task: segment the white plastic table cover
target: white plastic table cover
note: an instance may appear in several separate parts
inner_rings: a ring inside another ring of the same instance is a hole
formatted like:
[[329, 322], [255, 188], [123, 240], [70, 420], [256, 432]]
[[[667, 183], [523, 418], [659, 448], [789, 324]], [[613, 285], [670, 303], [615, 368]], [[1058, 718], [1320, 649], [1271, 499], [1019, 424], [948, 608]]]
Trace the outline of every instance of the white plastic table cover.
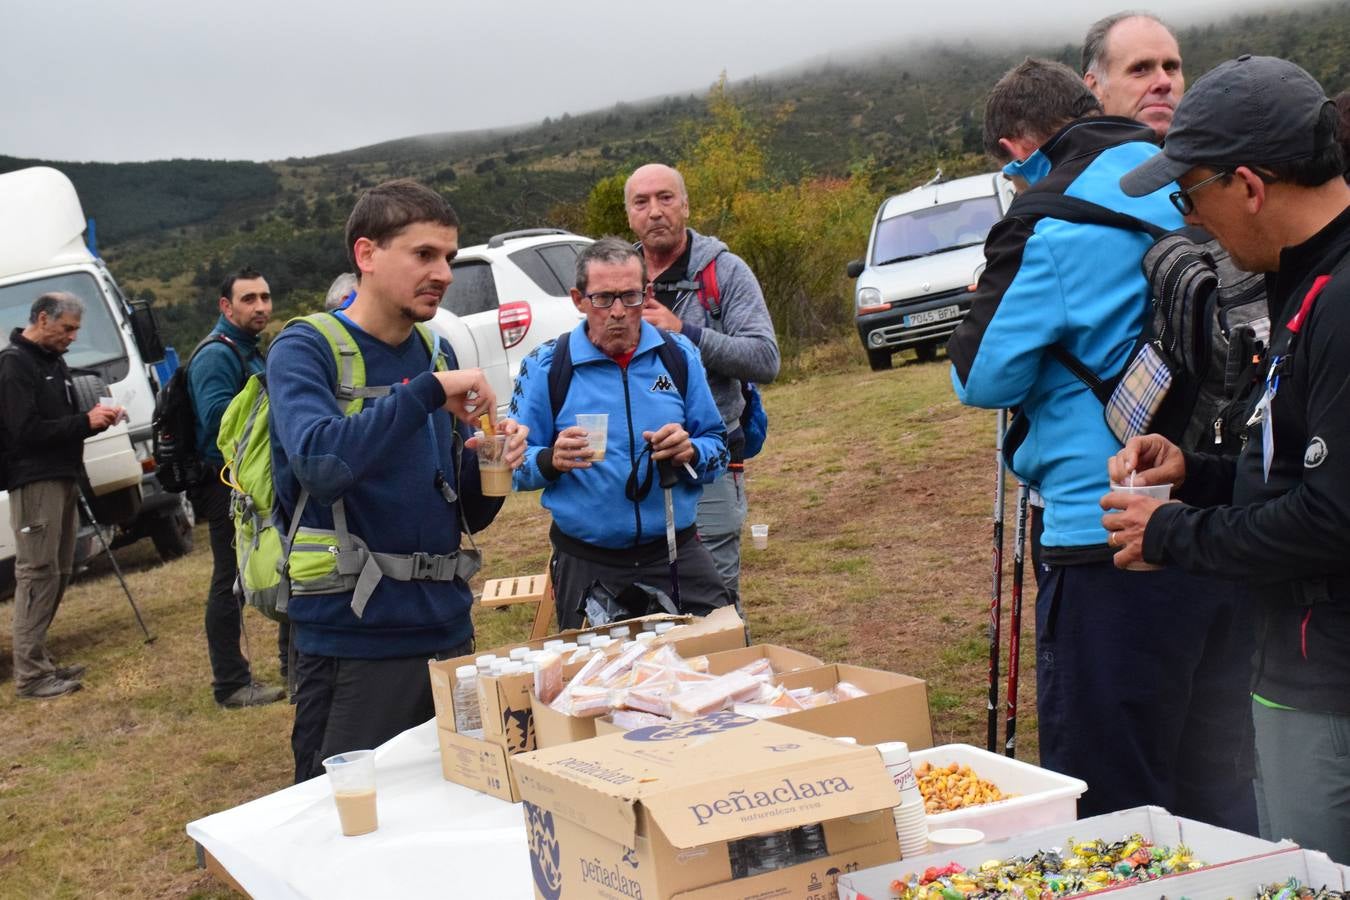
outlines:
[[532, 898], [533, 888], [522, 808], [442, 779], [434, 720], [404, 732], [377, 749], [378, 830], [363, 836], [343, 837], [326, 775], [187, 824], [187, 834], [206, 849], [255, 900], [274, 900], [452, 896], [486, 898]]

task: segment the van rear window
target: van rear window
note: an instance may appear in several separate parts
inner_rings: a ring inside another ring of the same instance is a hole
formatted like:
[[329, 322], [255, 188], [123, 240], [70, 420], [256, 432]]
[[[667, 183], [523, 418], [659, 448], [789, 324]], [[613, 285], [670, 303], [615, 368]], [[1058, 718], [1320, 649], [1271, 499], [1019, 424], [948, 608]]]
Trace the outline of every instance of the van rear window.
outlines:
[[1003, 216], [995, 196], [982, 196], [920, 209], [889, 218], [878, 223], [872, 254], [872, 266], [922, 257], [962, 247], [982, 245], [991, 227]]

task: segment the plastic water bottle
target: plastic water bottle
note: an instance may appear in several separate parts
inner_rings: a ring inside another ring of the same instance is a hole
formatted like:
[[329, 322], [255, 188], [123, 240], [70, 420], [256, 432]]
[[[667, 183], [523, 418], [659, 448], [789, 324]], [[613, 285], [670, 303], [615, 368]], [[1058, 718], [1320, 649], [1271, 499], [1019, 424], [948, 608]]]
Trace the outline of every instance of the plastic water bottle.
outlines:
[[456, 668], [456, 683], [452, 694], [456, 731], [460, 734], [481, 739], [483, 732], [477, 690], [478, 670], [475, 665], [467, 665]]
[[496, 654], [486, 654], [476, 657], [475, 665], [480, 675], [491, 673], [493, 663], [497, 660]]
[[610, 629], [608, 633], [609, 637], [617, 641], [627, 640], [631, 634], [631, 630], [629, 626], [625, 625], [620, 625]]
[[902, 858], [907, 858], [928, 852], [930, 847], [924, 802], [913, 769], [907, 744], [903, 742], [888, 742], [877, 745], [893, 782], [900, 792], [900, 803], [893, 809]]
[[745, 878], [791, 866], [795, 860], [789, 831], [779, 831], [742, 839], [742, 852], [746, 873]]
[[523, 661], [527, 654], [533, 651], [528, 647], [517, 647], [510, 650], [509, 654], [511, 661]]

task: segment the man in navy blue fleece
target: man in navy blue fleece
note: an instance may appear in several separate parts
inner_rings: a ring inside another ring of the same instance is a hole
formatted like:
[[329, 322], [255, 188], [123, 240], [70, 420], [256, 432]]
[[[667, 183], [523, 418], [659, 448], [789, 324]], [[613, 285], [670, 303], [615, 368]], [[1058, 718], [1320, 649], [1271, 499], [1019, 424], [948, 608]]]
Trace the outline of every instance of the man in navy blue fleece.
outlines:
[[[696, 348], [680, 335], [666, 335], [643, 321], [642, 305], [651, 294], [642, 258], [634, 248], [617, 238], [604, 238], [585, 248], [578, 257], [573, 302], [587, 319], [571, 332], [539, 347], [522, 362], [510, 414], [529, 429], [529, 445], [515, 481], [520, 490], [543, 489], [542, 503], [553, 514], [551, 566], [559, 624], [571, 628], [582, 620], [578, 609], [589, 588], [597, 581], [616, 594], [637, 581], [672, 595], [663, 495], [653, 463], [668, 460], [679, 476], [673, 490], [680, 597], [684, 610], [703, 615], [733, 599], [696, 532], [694, 519], [703, 481], [725, 470], [727, 463], [726, 432]], [[566, 341], [574, 371], [560, 407], [554, 412], [549, 375], [561, 341]], [[576, 424], [578, 414], [608, 414], [607, 448], [603, 459], [596, 460], [586, 432]], [[673, 351], [682, 354], [687, 377], [683, 392], [662, 356]]]
[[[775, 331], [759, 282], [748, 265], [717, 238], [701, 234], [686, 226], [690, 215], [687, 189], [679, 171], [666, 165], [650, 164], [637, 168], [624, 184], [625, 206], [630, 227], [640, 240], [639, 248], [653, 283], [653, 296], [644, 304], [643, 319], [656, 327], [682, 334], [699, 350], [710, 386], [727, 431], [730, 462], [725, 473], [706, 486], [697, 509], [698, 530], [727, 586], [739, 603], [739, 582], [741, 533], [747, 510], [743, 450], [746, 441], [739, 422], [744, 406], [742, 382], [770, 383], [777, 375], [781, 361]], [[717, 298], [703, 297], [705, 281], [717, 285]]]
[[[223, 413], [250, 375], [265, 370], [258, 338], [271, 319], [272, 298], [268, 281], [256, 270], [244, 269], [225, 278], [220, 289], [218, 322], [191, 358], [187, 370], [196, 425], [195, 434], [198, 451], [205, 466], [202, 480], [189, 491], [199, 516], [208, 521], [213, 564], [205, 611], [205, 627], [215, 700], [224, 708], [239, 708], [273, 703], [285, 696], [282, 688], [253, 681], [249, 662], [240, 650], [242, 619], [241, 598], [234, 593], [238, 567], [233, 544], [234, 526], [230, 513], [230, 489], [219, 477], [225, 462], [216, 443]], [[279, 653], [285, 677], [288, 627], [279, 625]]]
[[[358, 280], [357, 295], [330, 323], [347, 331], [359, 349], [367, 387], [389, 386], [387, 394], [367, 398], [359, 411], [347, 416], [336, 398], [340, 376], [332, 347], [318, 329], [302, 323], [286, 328], [272, 346], [268, 360], [274, 476], [279, 503], [287, 519], [294, 516], [303, 489], [307, 494], [290, 560], [292, 590], [288, 610], [296, 646], [296, 715], [292, 738], [297, 782], [321, 773], [321, 759], [338, 752], [373, 747], [434, 715], [425, 661], [472, 653], [471, 593], [466, 581], [477, 567], [477, 553], [460, 547], [461, 531], [479, 531], [493, 520], [503, 501], [482, 495], [477, 459], [455, 417], [468, 424], [495, 412], [496, 400], [482, 371], [439, 366], [453, 351], [437, 339], [434, 354], [418, 324], [432, 318], [452, 277], [450, 263], [458, 249], [458, 218], [439, 194], [412, 181], [384, 182], [361, 195], [346, 225], [346, 243]], [[527, 431], [504, 419], [497, 427], [509, 435], [507, 461], [519, 466]], [[344, 528], [359, 548], [354, 554], [342, 550]]]
[[[1178, 814], [1245, 831], [1255, 829], [1244, 680], [1247, 619], [1238, 615], [1228, 593], [1213, 597], [1206, 580], [1177, 571], [1127, 572], [1115, 568], [1097, 501], [1108, 486], [1103, 461], [1122, 447], [1104, 423], [1102, 404], [1087, 386], [1054, 357], [1052, 347], [1064, 347], [1105, 379], [1124, 367], [1149, 312], [1148, 288], [1139, 265], [1152, 240], [1145, 233], [1057, 220], [1008, 218], [996, 225], [986, 241], [986, 263], [968, 317], [948, 342], [954, 388], [964, 404], [992, 408], [1020, 406], [1031, 426], [1013, 459], [1013, 470], [1039, 490], [1045, 502], [1042, 565], [1037, 568], [1037, 701], [1042, 765], [1088, 781], [1080, 812], [1094, 814], [1145, 804], [1161, 805]], [[984, 124], [986, 148], [1029, 195], [1046, 191], [1081, 198], [1171, 229], [1182, 223], [1163, 190], [1138, 198], [1127, 197], [1118, 186], [1121, 175], [1158, 153], [1152, 129], [1131, 119], [1101, 115], [1100, 104], [1074, 72], [1058, 63], [1029, 59], [1004, 76], [989, 95]]]

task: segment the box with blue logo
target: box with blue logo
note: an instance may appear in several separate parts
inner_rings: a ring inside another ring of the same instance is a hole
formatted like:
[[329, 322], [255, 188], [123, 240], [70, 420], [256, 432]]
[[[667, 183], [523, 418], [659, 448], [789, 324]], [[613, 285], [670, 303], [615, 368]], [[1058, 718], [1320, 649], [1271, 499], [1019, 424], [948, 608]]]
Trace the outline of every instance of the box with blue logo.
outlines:
[[899, 796], [876, 750], [725, 711], [691, 721], [655, 726], [519, 755], [511, 760], [525, 813], [536, 897], [545, 900], [568, 898], [726, 900], [787, 896], [826, 900], [837, 898], [835, 883], [842, 874], [899, 859], [893, 812]]

